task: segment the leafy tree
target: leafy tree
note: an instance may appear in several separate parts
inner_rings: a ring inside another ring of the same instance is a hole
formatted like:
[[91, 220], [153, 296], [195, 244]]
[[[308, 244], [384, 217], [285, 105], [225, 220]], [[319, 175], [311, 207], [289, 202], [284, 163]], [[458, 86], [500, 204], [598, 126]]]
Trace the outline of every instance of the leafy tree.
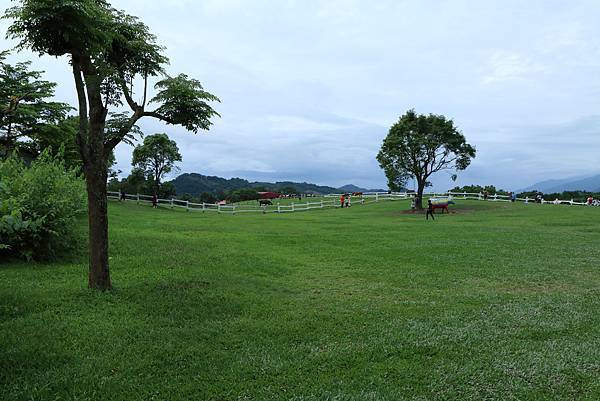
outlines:
[[230, 202], [237, 202], [251, 200], [256, 200], [260, 198], [260, 196], [256, 190], [251, 188], [244, 188], [246, 189], [241, 189], [230, 192], [225, 198]]
[[189, 193], [185, 193], [178, 199], [184, 200], [182, 201], [186, 201], [193, 202], [194, 201], [194, 197], [190, 194]]
[[66, 114], [72, 109], [68, 104], [50, 101], [46, 99], [53, 97], [56, 84], [48, 81], [40, 80], [43, 71], [30, 71], [30, 62], [21, 62], [14, 65], [4, 62], [8, 52], [0, 52], [0, 149], [2, 153], [9, 154], [15, 149], [20, 138], [34, 136], [40, 130], [49, 125], [55, 125], [66, 118]]
[[494, 185], [480, 186], [482, 185], [466, 185], [462, 187], [457, 186], [450, 190], [452, 192], [457, 192], [478, 193], [482, 193], [486, 192], [489, 194], [500, 194], [504, 195], [508, 193], [500, 188], [498, 191]]
[[[475, 148], [466, 142], [464, 135], [455, 127], [453, 121], [448, 119], [441, 115], [417, 115], [414, 110], [409, 110], [390, 129], [377, 156], [377, 160], [384, 171], [388, 180], [388, 187], [393, 190], [398, 190], [406, 184], [407, 180], [414, 178], [418, 184], [417, 194], [418, 198], [417, 207], [422, 209], [422, 197], [424, 189], [428, 184], [428, 179], [432, 174], [444, 170], [464, 170], [475, 156]], [[454, 180], [457, 175], [453, 175]]]
[[[144, 117], [154, 117], [168, 124], [180, 125], [193, 132], [210, 129], [212, 118], [218, 115], [208, 103], [219, 99], [203, 89], [200, 82], [183, 74], [159, 80], [154, 86], [158, 93], [148, 101], [148, 79], [164, 75], [163, 67], [168, 61], [164, 51], [146, 25], [137, 18], [115, 9], [105, 0], [17, 0], [19, 5], [7, 10], [4, 17], [14, 20], [8, 30], [8, 38], [19, 39], [18, 49], [28, 48], [41, 55], [68, 56], [78, 98], [79, 125], [77, 136], [78, 147], [83, 163], [88, 197], [89, 229], [89, 267], [88, 284], [90, 288], [111, 289], [108, 258], [107, 180], [110, 152], [127, 137], [138, 120]], [[129, 115], [110, 116], [108, 108], [123, 106], [123, 98], [131, 110]], [[134, 99], [133, 84], [137, 79], [143, 83], [138, 99]], [[147, 109], [150, 102], [157, 105], [151, 110]]]
[[31, 141], [25, 145], [30, 147], [32, 154], [38, 155], [45, 151], [47, 151], [56, 156], [60, 156], [63, 161], [67, 169], [76, 169], [82, 172], [83, 164], [77, 148], [76, 138], [79, 122], [77, 117], [71, 116], [62, 119], [55, 123], [42, 125], [37, 128], [35, 133], [31, 137]]
[[176, 168], [175, 163], [182, 160], [179, 150], [175, 141], [170, 139], [165, 133], [147, 136], [144, 140], [143, 144], [136, 146], [133, 152], [132, 165], [136, 168], [142, 170], [145, 174], [146, 178], [153, 181], [153, 186], [154, 194], [158, 194], [162, 178]]
[[292, 186], [283, 186], [285, 187], [281, 187], [280, 192], [287, 195], [297, 194], [298, 192], [297, 188]]
[[218, 200], [216, 196], [209, 192], [202, 192], [199, 198], [200, 202], [205, 203], [209, 203], [213, 204], [218, 202]]

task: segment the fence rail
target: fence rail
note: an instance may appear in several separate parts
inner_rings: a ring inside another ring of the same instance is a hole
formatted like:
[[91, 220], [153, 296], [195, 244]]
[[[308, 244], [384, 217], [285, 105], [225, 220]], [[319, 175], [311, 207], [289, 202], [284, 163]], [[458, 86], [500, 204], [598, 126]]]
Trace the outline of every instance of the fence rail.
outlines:
[[[288, 204], [276, 203], [272, 205], [255, 205], [247, 203], [237, 204], [226, 204], [196, 203], [175, 199], [157, 199], [158, 205], [174, 208], [182, 208], [188, 211], [214, 212], [221, 214], [252, 213], [287, 213], [329, 208], [341, 208], [339, 197], [343, 194], [329, 194], [324, 196], [322, 200], [318, 201], [292, 202]], [[416, 193], [408, 192], [395, 192], [389, 193], [373, 192], [351, 198], [350, 205], [365, 205], [383, 201], [394, 201], [412, 199]], [[424, 193], [423, 197], [449, 197], [456, 199], [475, 200], [497, 202], [511, 202], [510, 196], [497, 194], [489, 195], [486, 200], [483, 193], [453, 192], [436, 192]], [[152, 203], [152, 196], [137, 194], [125, 194], [125, 199], [135, 201], [139, 203]], [[588, 205], [584, 202], [576, 202], [572, 199], [549, 201], [542, 199], [540, 203], [545, 204]], [[121, 199], [121, 193], [108, 191], [108, 199]], [[516, 198], [516, 202], [533, 203], [536, 199], [525, 197], [527, 198]]]

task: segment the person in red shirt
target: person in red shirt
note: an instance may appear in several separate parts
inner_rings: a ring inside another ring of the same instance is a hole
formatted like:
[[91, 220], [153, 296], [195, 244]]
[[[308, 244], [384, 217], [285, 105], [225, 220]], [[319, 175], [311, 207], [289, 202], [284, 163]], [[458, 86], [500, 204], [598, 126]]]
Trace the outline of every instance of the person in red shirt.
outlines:
[[340, 198], [340, 205], [342, 209], [344, 207], [345, 197], [343, 193]]

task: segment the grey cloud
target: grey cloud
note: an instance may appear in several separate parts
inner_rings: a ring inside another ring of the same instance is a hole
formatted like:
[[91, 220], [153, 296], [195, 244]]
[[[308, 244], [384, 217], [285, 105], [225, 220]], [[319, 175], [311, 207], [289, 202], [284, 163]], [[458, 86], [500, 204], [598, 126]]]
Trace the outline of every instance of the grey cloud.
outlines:
[[[478, 147], [478, 156], [468, 170], [459, 174], [459, 183], [489, 183], [515, 189], [543, 179], [599, 172], [595, 150], [600, 147], [599, 123], [600, 67], [600, 5], [595, 1], [535, 1], [471, 2], [458, 0], [438, 1], [354, 0], [264, 1], [178, 0], [165, 7], [163, 2], [143, 0], [113, 0], [113, 4], [141, 17], [168, 48], [171, 73], [185, 72], [201, 80], [207, 89], [223, 99], [216, 107], [222, 115], [209, 133], [192, 135], [179, 128], [147, 120], [140, 124], [146, 133], [167, 132], [176, 139], [183, 153], [182, 171], [257, 179], [306, 180], [337, 186], [351, 182], [363, 186], [385, 186], [385, 179], [374, 158], [388, 129], [407, 109], [415, 108], [417, 112], [443, 114], [454, 119], [469, 141]], [[34, 58], [36, 65], [48, 71], [47, 78], [59, 82], [58, 97], [75, 104], [73, 87], [65, 60], [39, 59], [28, 53], [18, 57]], [[121, 145], [117, 151], [119, 166], [128, 172], [132, 148]], [[432, 180], [441, 190], [453, 184], [444, 172]]]

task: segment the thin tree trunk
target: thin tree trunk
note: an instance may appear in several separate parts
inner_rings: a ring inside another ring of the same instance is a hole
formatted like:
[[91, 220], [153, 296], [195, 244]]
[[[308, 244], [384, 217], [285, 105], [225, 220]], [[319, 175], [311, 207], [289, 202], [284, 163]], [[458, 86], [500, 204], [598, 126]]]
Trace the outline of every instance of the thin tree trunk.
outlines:
[[422, 203], [425, 184], [425, 180], [421, 181], [422, 180], [417, 180], [418, 189], [417, 192], [417, 197], [416, 208], [420, 210], [421, 209], [423, 208], [423, 203]]
[[107, 173], [102, 161], [92, 161], [93, 165], [86, 166], [86, 181], [88, 200], [89, 250], [89, 263], [88, 286], [95, 289], [106, 290], [111, 288], [111, 284], [108, 259], [108, 231], [107, 196]]

